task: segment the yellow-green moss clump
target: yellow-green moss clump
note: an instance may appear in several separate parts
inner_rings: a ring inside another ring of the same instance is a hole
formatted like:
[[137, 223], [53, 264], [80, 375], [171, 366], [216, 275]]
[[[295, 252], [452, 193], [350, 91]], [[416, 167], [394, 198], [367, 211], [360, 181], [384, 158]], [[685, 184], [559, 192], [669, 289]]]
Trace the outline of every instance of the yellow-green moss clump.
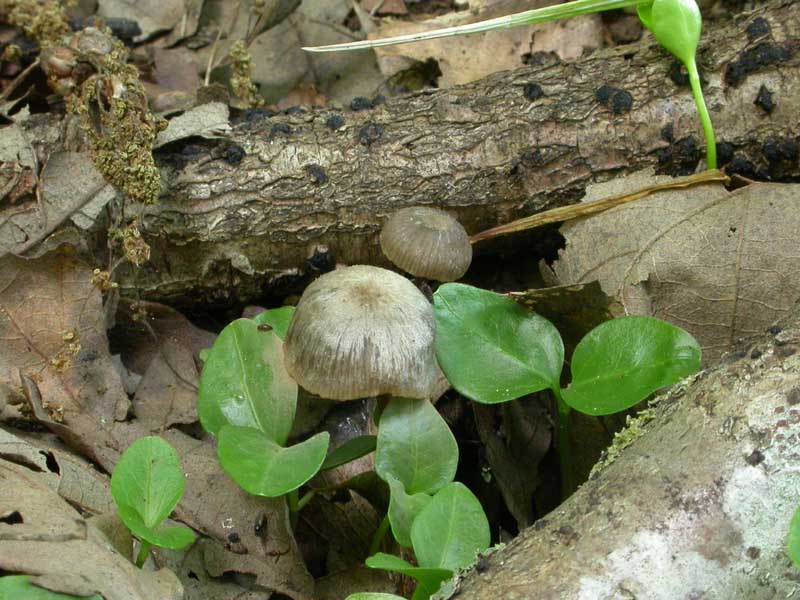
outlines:
[[257, 86], [253, 83], [251, 74], [252, 68], [252, 60], [243, 40], [239, 40], [233, 43], [229, 52], [229, 58], [232, 62], [232, 74], [230, 80], [231, 89], [236, 97], [249, 107], [256, 107], [264, 104], [264, 99], [258, 92]]
[[62, 3], [58, 0], [46, 0], [42, 3], [35, 0], [0, 0], [0, 17], [12, 26], [20, 28], [26, 36], [36, 41], [43, 47], [59, 43], [64, 36], [68, 34], [70, 30]]

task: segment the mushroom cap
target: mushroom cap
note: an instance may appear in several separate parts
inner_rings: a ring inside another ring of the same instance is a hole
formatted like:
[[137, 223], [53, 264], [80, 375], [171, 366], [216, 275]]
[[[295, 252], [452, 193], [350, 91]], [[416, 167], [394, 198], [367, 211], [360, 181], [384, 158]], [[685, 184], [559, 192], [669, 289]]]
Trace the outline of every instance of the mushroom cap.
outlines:
[[413, 275], [439, 281], [453, 281], [462, 277], [469, 267], [472, 259], [472, 249], [467, 233], [461, 224], [446, 212], [428, 207], [412, 207], [399, 210], [388, 219], [381, 232], [380, 239], [381, 248], [386, 257], [396, 266]]
[[376, 267], [359, 265], [339, 269], [323, 275], [308, 286], [302, 295], [285, 338], [284, 355], [286, 369], [301, 387], [326, 399], [349, 400], [384, 394], [415, 398], [429, 398], [439, 384], [440, 371], [435, 356], [434, 342], [435, 326], [432, 306], [421, 292], [407, 279], [391, 271]]

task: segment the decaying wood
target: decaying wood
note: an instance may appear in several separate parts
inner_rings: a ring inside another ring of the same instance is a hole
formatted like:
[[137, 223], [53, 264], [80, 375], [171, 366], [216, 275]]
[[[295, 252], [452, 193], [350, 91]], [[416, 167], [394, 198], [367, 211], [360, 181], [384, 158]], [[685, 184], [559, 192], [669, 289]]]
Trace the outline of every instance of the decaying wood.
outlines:
[[721, 366], [704, 372], [693, 381], [675, 387], [661, 399], [650, 422], [643, 427], [643, 433], [609, 465], [600, 469], [569, 499], [506, 546], [481, 560], [456, 583], [438, 598], [478, 599], [603, 600], [632, 599], [647, 600], [730, 599], [769, 600], [792, 597], [800, 588], [800, 575], [785, 553], [790, 518], [800, 502], [800, 307], [796, 306], [792, 320], [783, 329], [775, 328], [760, 342], [728, 356]]
[[[296, 287], [330, 262], [383, 264], [376, 237], [385, 215], [400, 207], [419, 204], [437, 205], [453, 211], [471, 233], [579, 199], [587, 184], [651, 166], [670, 173], [687, 173], [697, 168], [703, 143], [690, 92], [669, 78], [678, 65], [647, 36], [638, 44], [597, 52], [569, 65], [547, 57], [533, 57], [536, 64], [453, 89], [428, 91], [393, 100], [367, 111], [304, 111], [270, 117], [253, 113], [235, 128], [230, 138], [210, 145], [188, 145], [159, 152], [167, 186], [159, 204], [145, 208], [140, 226], [153, 251], [150, 264], [120, 273], [123, 292], [182, 303], [235, 301]], [[699, 53], [709, 107], [716, 125], [722, 157], [736, 173], [785, 179], [799, 177], [798, 151], [800, 91], [800, 4], [785, 0], [772, 0], [751, 14], [707, 25]], [[771, 92], [774, 105], [754, 103], [762, 88]]]

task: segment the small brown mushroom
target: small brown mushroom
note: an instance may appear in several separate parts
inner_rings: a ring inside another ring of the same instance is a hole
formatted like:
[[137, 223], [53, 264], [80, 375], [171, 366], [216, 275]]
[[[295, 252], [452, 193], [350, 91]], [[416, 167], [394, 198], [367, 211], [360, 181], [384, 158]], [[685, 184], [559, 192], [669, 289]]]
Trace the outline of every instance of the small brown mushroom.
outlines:
[[432, 306], [421, 292], [407, 279], [391, 271], [376, 267], [359, 265], [339, 269], [321, 276], [306, 288], [299, 302], [285, 339], [284, 354], [287, 371], [303, 388], [328, 400], [351, 400], [386, 394], [414, 398], [429, 398], [441, 389], [441, 373], [436, 362], [434, 344], [434, 319]]
[[461, 224], [450, 215], [440, 210], [426, 207], [413, 207], [399, 210], [386, 221], [380, 236], [380, 242], [383, 253], [396, 266], [415, 276], [444, 282], [457, 280], [462, 277], [469, 267], [472, 259], [472, 250], [467, 233]]

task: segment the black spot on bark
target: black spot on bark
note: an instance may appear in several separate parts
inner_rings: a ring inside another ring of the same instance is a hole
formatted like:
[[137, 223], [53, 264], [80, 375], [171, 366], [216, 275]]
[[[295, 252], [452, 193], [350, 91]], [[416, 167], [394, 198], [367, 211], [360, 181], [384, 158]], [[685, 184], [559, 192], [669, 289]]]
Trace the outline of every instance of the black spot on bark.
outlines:
[[270, 132], [268, 138], [270, 140], [274, 139], [280, 135], [291, 135], [292, 131], [291, 127], [286, 123], [276, 123], [271, 127]]
[[752, 546], [751, 546], [747, 548], [746, 552], [746, 556], [751, 559], [755, 560], [756, 559], [760, 557], [761, 551], [758, 547]]
[[763, 453], [760, 450], [756, 449], [749, 455], [744, 459], [748, 464], [752, 466], [756, 466], [764, 461], [765, 458]]
[[310, 177], [313, 183], [317, 185], [320, 185], [327, 182], [328, 178], [324, 168], [317, 164], [311, 164], [306, 166], [305, 167], [305, 171]]
[[380, 139], [384, 132], [384, 127], [379, 124], [369, 122], [359, 129], [358, 136], [359, 142], [364, 146], [369, 147]]
[[242, 540], [241, 539], [240, 535], [236, 532], [232, 532], [228, 534], [227, 538], [230, 543], [238, 543]]
[[669, 71], [669, 77], [677, 87], [689, 87], [689, 77], [684, 65], [678, 61], [674, 61], [671, 65]]
[[358, 111], [367, 110], [373, 108], [373, 103], [368, 98], [364, 97], [356, 97], [351, 100], [350, 105], [350, 109], [354, 111]]
[[561, 62], [561, 60], [555, 52], [536, 51], [538, 52], [528, 53], [522, 55], [522, 63], [531, 66], [542, 66], [550, 64], [557, 64]]
[[759, 358], [763, 355], [762, 351], [758, 349], [753, 349], [750, 355], [751, 359], [755, 360]]
[[754, 104], [763, 110], [766, 114], [771, 114], [775, 108], [775, 104], [772, 92], [763, 84], [762, 84], [756, 97]]
[[607, 85], [603, 85], [596, 91], [596, 98], [599, 103], [611, 109], [614, 114], [621, 114], [630, 111], [633, 105], [633, 96], [627, 91]]
[[728, 166], [728, 172], [731, 174], [736, 174], [751, 179], [756, 179], [758, 175], [756, 167], [751, 161], [740, 155], [734, 155]]
[[772, 164], [779, 163], [794, 163], [798, 157], [798, 147], [797, 143], [791, 140], [778, 140], [774, 138], [767, 138], [762, 145], [762, 152], [767, 161]]
[[10, 525], [20, 524], [24, 523], [24, 519], [19, 511], [13, 511], [8, 514], [4, 516], [0, 517], [0, 522]]
[[674, 127], [671, 123], [666, 125], [661, 129], [660, 134], [661, 138], [667, 142], [672, 143], [675, 141], [674, 134]]
[[781, 333], [782, 329], [781, 327], [777, 325], [772, 325], [768, 330], [768, 331], [771, 335], [775, 336]]
[[791, 406], [800, 404], [800, 387], [795, 387], [787, 393], [787, 403]]
[[489, 570], [490, 564], [488, 560], [484, 557], [479, 555], [477, 560], [475, 564], [475, 568], [478, 573], [483, 573]]
[[526, 99], [530, 101], [535, 101], [541, 98], [544, 94], [542, 87], [536, 83], [528, 83], [523, 88], [523, 93]]
[[696, 139], [692, 136], [687, 136], [676, 141], [668, 147], [660, 149], [656, 152], [656, 156], [659, 163], [659, 172], [663, 173], [667, 173], [673, 176], [681, 176], [688, 175], [694, 172], [700, 160], [700, 151]]
[[737, 87], [751, 74], [767, 66], [784, 62], [790, 59], [792, 54], [789, 48], [771, 41], [765, 41], [741, 53], [738, 59], [728, 64], [725, 73], [725, 81], [733, 87]]
[[757, 17], [747, 26], [746, 31], [749, 41], [753, 42], [760, 38], [768, 35], [772, 32], [768, 21], [762, 17]]
[[307, 260], [308, 267], [316, 272], [321, 273], [332, 271], [335, 266], [335, 261], [330, 251], [324, 247], [315, 247], [312, 255]]
[[230, 144], [224, 151], [224, 160], [228, 163], [232, 165], [236, 165], [240, 164], [246, 153], [243, 147], [237, 144]]
[[334, 131], [341, 129], [344, 125], [345, 121], [340, 115], [331, 115], [326, 121], [325, 126]]
[[731, 143], [725, 142], [717, 143], [717, 148], [718, 166], [724, 166], [730, 163], [733, 158], [734, 153], [734, 149]]

